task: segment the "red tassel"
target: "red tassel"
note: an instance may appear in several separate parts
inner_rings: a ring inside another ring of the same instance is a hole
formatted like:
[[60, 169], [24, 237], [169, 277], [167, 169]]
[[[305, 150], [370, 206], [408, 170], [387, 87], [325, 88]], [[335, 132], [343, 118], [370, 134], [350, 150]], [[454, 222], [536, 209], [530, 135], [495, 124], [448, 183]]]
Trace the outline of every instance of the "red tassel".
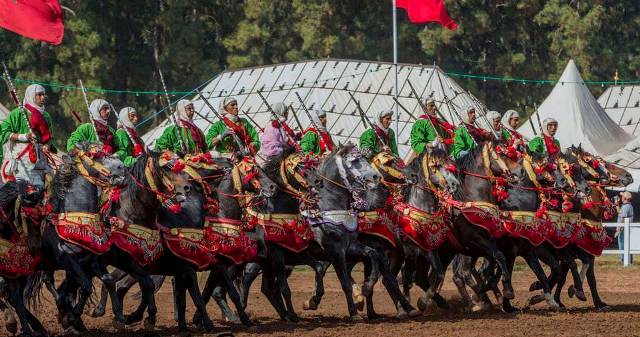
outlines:
[[543, 173], [545, 169], [545, 167], [541, 166], [534, 166], [534, 171], [536, 175], [539, 175]]
[[403, 169], [406, 167], [406, 166], [403, 160], [402, 159], [398, 159], [398, 163], [397, 164], [398, 168]]
[[111, 155], [113, 152], [113, 148], [111, 146], [104, 144], [102, 146], [102, 152], [107, 155]]
[[444, 144], [446, 145], [450, 145], [454, 143], [454, 139], [452, 138], [445, 138], [443, 141]]
[[245, 185], [249, 184], [249, 183], [252, 179], [258, 175], [258, 173], [257, 172], [253, 172], [249, 174], [247, 174], [243, 180], [243, 184]]
[[535, 216], [537, 217], [535, 218], [544, 218], [545, 215], [547, 211], [546, 205], [547, 204], [543, 203], [536, 212]]
[[592, 201], [590, 201], [582, 205], [582, 209], [589, 209], [594, 207], [595, 205], [596, 204]]
[[115, 203], [119, 202], [119, 201], [121, 190], [120, 188], [115, 188], [112, 193], [110, 198], [111, 200], [111, 202]]
[[573, 208], [574, 206], [572, 202], [568, 200], [565, 200], [562, 204], [562, 212], [565, 213], [570, 212]]
[[171, 169], [174, 173], [178, 173], [182, 172], [185, 167], [185, 165], [182, 161], [178, 160], [176, 160]]
[[273, 120], [271, 124], [272, 124], [272, 127], [277, 128], [279, 128], [280, 125], [278, 121], [277, 120]]
[[547, 201], [549, 202], [548, 203], [554, 208], [558, 208], [559, 202], [559, 200], [555, 199], [551, 199]]
[[136, 157], [142, 154], [143, 153], [143, 149], [141, 145], [137, 143], [135, 143], [133, 149], [133, 156]]
[[172, 203], [168, 208], [171, 213], [176, 214], [180, 213], [181, 211], [181, 205], [178, 203]]
[[454, 164], [452, 163], [448, 165], [447, 164], [446, 169], [449, 171], [455, 174], [458, 172], [457, 166]]
[[592, 166], [593, 169], [597, 169], [600, 165], [600, 163], [597, 159], [593, 159], [591, 162]]

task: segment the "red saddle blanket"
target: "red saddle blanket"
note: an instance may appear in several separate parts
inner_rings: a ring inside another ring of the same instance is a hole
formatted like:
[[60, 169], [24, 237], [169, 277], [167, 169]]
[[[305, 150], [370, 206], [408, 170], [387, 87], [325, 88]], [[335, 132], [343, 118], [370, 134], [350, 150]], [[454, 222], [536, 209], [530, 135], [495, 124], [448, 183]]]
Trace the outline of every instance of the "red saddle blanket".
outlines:
[[200, 270], [206, 269], [212, 264], [216, 262], [215, 256], [218, 251], [217, 247], [214, 242], [210, 241], [206, 236], [203, 229], [189, 228], [171, 228], [168, 233], [163, 233], [163, 238], [166, 246], [174, 255], [195, 265]]
[[252, 218], [251, 222], [254, 222], [264, 228], [265, 236], [265, 240], [279, 245], [293, 252], [298, 253], [307, 248], [314, 237], [311, 227], [307, 221], [302, 219], [299, 214], [262, 214], [250, 212]]
[[111, 247], [110, 231], [102, 220], [99, 214], [95, 213], [75, 212], [68, 212], [66, 213], [52, 214], [51, 221], [59, 237], [63, 240], [79, 246], [96, 254], [100, 255], [108, 252]]
[[563, 248], [574, 241], [577, 234], [581, 217], [579, 213], [565, 213], [554, 211], [547, 211], [547, 217], [551, 226], [551, 231], [546, 240], [553, 246], [558, 249]]
[[218, 249], [218, 254], [227, 257], [236, 264], [253, 261], [257, 255], [257, 246], [256, 242], [247, 236], [241, 228], [241, 222], [236, 220], [211, 218], [207, 217], [205, 220], [205, 227], [204, 231], [207, 241], [214, 242]]
[[0, 276], [7, 278], [14, 278], [22, 276], [31, 276], [35, 271], [35, 269], [40, 260], [40, 256], [35, 256], [31, 255], [25, 242], [14, 242], [3, 239], [0, 239]]
[[502, 211], [501, 214], [504, 228], [510, 236], [518, 238], [523, 238], [530, 242], [533, 246], [538, 246], [547, 240], [554, 230], [553, 226], [548, 219], [536, 217], [536, 212], [530, 211]]
[[395, 236], [391, 229], [393, 224], [387, 213], [387, 211], [383, 209], [379, 209], [375, 211], [365, 212], [360, 212], [358, 215], [358, 229], [360, 233], [375, 236], [383, 239], [390, 243], [394, 247], [396, 247], [396, 243]]
[[466, 203], [460, 210], [461, 214], [465, 217], [466, 220], [475, 225], [487, 230], [493, 238], [499, 238], [508, 233], [504, 227], [504, 226], [498, 210], [496, 206], [492, 204], [483, 202], [474, 202], [472, 203]]
[[396, 223], [398, 223], [403, 233], [407, 237], [417, 245], [424, 250], [429, 251], [436, 249], [442, 245], [448, 239], [448, 235], [450, 229], [443, 213], [429, 213], [405, 203], [398, 203], [393, 206], [393, 210], [396, 218]]
[[594, 256], [600, 256], [605, 248], [611, 243], [612, 239], [607, 233], [601, 222], [594, 221], [586, 219], [581, 219], [581, 221], [576, 232], [574, 240], [574, 244], [588, 253]]
[[156, 261], [162, 254], [164, 250], [159, 230], [149, 228], [134, 224], [126, 223], [121, 219], [111, 216], [110, 220], [112, 227], [112, 231], [111, 236], [113, 244], [130, 255], [139, 265], [146, 266]]

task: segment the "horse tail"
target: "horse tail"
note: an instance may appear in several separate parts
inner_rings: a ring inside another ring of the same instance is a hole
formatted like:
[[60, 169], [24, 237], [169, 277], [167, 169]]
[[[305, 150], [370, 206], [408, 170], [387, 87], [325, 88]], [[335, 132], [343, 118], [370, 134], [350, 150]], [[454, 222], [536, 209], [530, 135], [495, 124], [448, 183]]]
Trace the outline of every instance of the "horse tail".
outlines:
[[46, 286], [48, 282], [53, 282], [50, 275], [48, 271], [37, 271], [32, 275], [27, 278], [26, 284], [23, 295], [25, 303], [30, 309], [34, 309], [42, 306], [42, 298], [41, 294], [42, 292], [43, 286]]

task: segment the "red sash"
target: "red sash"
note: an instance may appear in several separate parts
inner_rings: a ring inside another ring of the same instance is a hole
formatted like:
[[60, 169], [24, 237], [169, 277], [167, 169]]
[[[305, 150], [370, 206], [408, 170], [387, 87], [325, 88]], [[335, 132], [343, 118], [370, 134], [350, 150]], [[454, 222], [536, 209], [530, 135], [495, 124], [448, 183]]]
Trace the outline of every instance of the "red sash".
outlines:
[[378, 139], [380, 140], [380, 139], [385, 143], [380, 145], [384, 146], [390, 146], [390, 142], [388, 132], [384, 132], [379, 126], [374, 124], [373, 127], [374, 132], [378, 135]]
[[560, 148], [555, 143], [552, 137], [548, 136], [544, 134], [543, 138], [547, 152], [550, 155], [554, 155], [559, 152], [560, 152]]
[[206, 147], [204, 134], [196, 125], [188, 121], [180, 120], [181, 126], [188, 128], [191, 134], [193, 140], [196, 147], [195, 152], [206, 152], [207, 147]]
[[136, 130], [132, 128], [126, 127], [125, 133], [126, 132], [128, 131], [128, 133], [131, 137], [133, 140], [133, 156], [136, 156], [142, 153], [144, 153], [144, 149], [142, 145], [142, 141], [140, 137], [137, 135], [137, 131]]
[[433, 125], [442, 127], [443, 130], [450, 136], [447, 138], [452, 138], [454, 134], [455, 130], [455, 127], [444, 120], [442, 120], [432, 115], [431, 115], [424, 114], [420, 116], [421, 119], [425, 119], [429, 118]]
[[321, 153], [323, 153], [327, 151], [331, 152], [333, 149], [333, 144], [331, 136], [326, 132], [319, 131], [312, 127], [311, 127], [307, 129], [307, 132], [312, 132], [316, 134], [320, 137], [320, 145]]
[[491, 135], [485, 130], [477, 127], [471, 124], [465, 123], [464, 124], [467, 128], [470, 134], [474, 139], [477, 142], [485, 141], [491, 139]]
[[[252, 145], [252, 140], [248, 132], [244, 126], [239, 120], [237, 124], [232, 121], [227, 117], [223, 115], [223, 121], [227, 127], [234, 131], [234, 132], [240, 139], [244, 146], [248, 148], [251, 154], [251, 155], [255, 155], [255, 150]], [[242, 149], [237, 149], [240, 150]]]
[[109, 129], [109, 127], [105, 124], [99, 122], [95, 122], [94, 125], [100, 141], [101, 141], [103, 145], [107, 145], [113, 149], [115, 148], [114, 146], [113, 135]]
[[288, 125], [286, 122], [284, 122], [274, 121], [276, 120], [272, 121], [272, 125], [274, 128], [278, 128], [282, 127], [282, 128], [285, 132], [287, 135], [287, 144], [292, 147], [297, 149], [298, 145], [295, 141], [295, 135], [293, 131]]

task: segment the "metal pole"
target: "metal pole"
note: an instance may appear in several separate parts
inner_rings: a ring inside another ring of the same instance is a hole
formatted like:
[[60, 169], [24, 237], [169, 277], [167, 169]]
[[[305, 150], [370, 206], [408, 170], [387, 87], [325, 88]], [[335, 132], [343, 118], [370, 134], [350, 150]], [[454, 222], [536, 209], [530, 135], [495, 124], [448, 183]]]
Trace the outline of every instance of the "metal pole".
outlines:
[[624, 227], [622, 235], [624, 235], [623, 239], [624, 243], [624, 249], [623, 266], [625, 267], [629, 266], [630, 258], [630, 218], [624, 218]]
[[[392, 3], [393, 9], [392, 7], [393, 35], [393, 60], [395, 76], [395, 83], [394, 88], [395, 94], [395, 98], [398, 99], [398, 64], [397, 41], [397, 25], [396, 4], [396, 0], [393, 0]], [[399, 139], [399, 120], [400, 118], [398, 106], [396, 104], [395, 109], [395, 117], [396, 115], [395, 128], [396, 138]]]

